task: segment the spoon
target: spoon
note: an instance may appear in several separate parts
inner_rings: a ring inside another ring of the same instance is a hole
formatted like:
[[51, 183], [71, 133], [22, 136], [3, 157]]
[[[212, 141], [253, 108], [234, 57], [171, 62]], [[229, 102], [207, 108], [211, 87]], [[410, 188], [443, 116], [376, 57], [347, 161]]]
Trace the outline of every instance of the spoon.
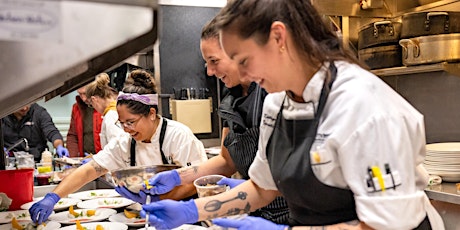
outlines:
[[[149, 212], [146, 212], [145, 223], [145, 230], [148, 230], [149, 224]], [[147, 195], [146, 199], [146, 203], [144, 204], [150, 204], [151, 200], [151, 199], [150, 195]]]

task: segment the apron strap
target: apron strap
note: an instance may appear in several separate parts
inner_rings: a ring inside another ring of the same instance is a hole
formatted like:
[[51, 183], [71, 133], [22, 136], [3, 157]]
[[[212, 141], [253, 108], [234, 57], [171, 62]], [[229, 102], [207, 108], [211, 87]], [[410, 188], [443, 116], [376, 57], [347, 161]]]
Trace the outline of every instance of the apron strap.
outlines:
[[329, 75], [327, 76], [330, 76], [329, 83], [328, 81], [328, 77], [326, 77], [319, 101], [318, 110], [316, 114], [316, 116], [318, 119], [321, 115], [325, 106], [329, 93], [336, 78], [337, 74], [337, 69], [334, 63], [335, 62], [330, 62], [329, 71]]
[[160, 143], [160, 151], [162, 158], [163, 164], [173, 164], [172, 162], [168, 162], [162, 148], [163, 146], [164, 138], [167, 125], [167, 120], [165, 119], [163, 119], [162, 128], [161, 126], [159, 145]]
[[131, 139], [130, 152], [130, 166], [135, 166], [136, 164], [135, 154], [135, 150], [136, 142], [134, 138]]
[[[159, 142], [160, 146], [160, 151], [162, 158], [163, 164], [174, 164], [173, 162], [169, 163], [167, 160], [162, 148], [166, 129], [167, 125], [167, 120], [163, 118], [163, 122], [160, 133], [160, 138]], [[136, 142], [134, 139], [131, 139], [130, 154], [130, 166], [135, 166], [136, 164], [135, 150]]]

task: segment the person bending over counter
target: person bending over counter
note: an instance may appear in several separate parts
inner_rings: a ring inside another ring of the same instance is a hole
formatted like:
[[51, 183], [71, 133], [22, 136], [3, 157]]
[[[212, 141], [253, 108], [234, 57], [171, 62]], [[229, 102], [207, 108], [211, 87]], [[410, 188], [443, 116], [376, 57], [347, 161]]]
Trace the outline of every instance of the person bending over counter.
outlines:
[[[207, 160], [202, 142], [196, 138], [190, 129], [185, 125], [175, 121], [163, 118], [157, 114], [158, 106], [158, 96], [153, 76], [144, 70], [136, 70], [131, 72], [125, 83], [124, 87], [117, 99], [118, 125], [124, 129], [125, 133], [117, 138], [112, 139], [99, 153], [94, 156], [92, 161], [79, 167], [69, 175], [56, 187], [52, 193], [48, 193], [43, 199], [31, 206], [29, 210], [32, 220], [37, 223], [41, 223], [47, 220], [52, 211], [54, 206], [60, 199], [77, 190], [88, 183], [110, 171], [133, 166], [142, 166], [168, 164], [175, 164], [183, 166], [198, 164]], [[177, 189], [177, 193], [173, 193], [171, 196], [185, 197], [193, 194], [181, 194], [181, 191], [190, 191]], [[159, 142], [162, 136], [164, 137], [163, 143]], [[134, 153], [129, 150], [134, 145]]]

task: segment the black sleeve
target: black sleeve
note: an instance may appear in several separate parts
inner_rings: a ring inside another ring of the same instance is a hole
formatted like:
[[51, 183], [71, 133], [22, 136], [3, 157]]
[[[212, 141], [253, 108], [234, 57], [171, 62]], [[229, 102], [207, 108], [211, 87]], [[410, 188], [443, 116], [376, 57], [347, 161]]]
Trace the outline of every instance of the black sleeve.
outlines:
[[56, 127], [50, 115], [46, 110], [45, 108], [41, 107], [38, 112], [38, 119], [40, 119], [40, 127], [44, 136], [52, 143], [54, 143], [54, 141], [58, 139], [63, 140], [63, 138], [59, 131]]

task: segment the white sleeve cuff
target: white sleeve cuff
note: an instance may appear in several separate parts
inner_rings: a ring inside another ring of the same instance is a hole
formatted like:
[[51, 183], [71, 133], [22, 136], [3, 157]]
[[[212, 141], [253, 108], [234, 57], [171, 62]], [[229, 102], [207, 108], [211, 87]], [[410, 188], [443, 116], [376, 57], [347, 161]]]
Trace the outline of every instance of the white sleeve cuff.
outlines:
[[[359, 219], [374, 229], [415, 229], [427, 215], [427, 211], [425, 208], [425, 203], [427, 199], [426, 194], [422, 191], [418, 191], [414, 194], [394, 196], [374, 196], [370, 197], [364, 196], [359, 196], [355, 197], [357, 214]], [[390, 203], [393, 205], [388, 205]]]

